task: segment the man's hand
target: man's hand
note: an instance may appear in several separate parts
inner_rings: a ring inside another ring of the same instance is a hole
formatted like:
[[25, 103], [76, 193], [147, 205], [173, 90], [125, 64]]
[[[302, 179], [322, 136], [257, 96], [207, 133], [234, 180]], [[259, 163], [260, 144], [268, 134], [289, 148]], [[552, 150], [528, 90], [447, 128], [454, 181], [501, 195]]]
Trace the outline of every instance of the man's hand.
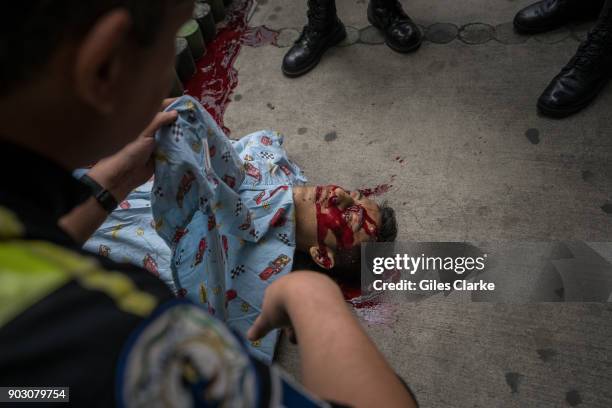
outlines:
[[328, 277], [320, 273], [312, 272], [293, 272], [271, 283], [266, 290], [260, 315], [248, 332], [248, 339], [252, 341], [259, 339], [275, 328], [293, 327], [299, 341], [298, 345], [302, 364], [302, 374], [303, 384], [319, 398], [357, 407], [414, 407], [415, 403], [411, 396], [384, 358], [364, 332], [347, 305], [338, 286]]
[[[135, 188], [141, 185], [151, 178], [154, 171], [154, 162], [152, 155], [156, 147], [154, 136], [158, 129], [174, 122], [178, 115], [176, 111], [158, 113], [144, 131], [134, 140], [114, 155], [101, 160], [88, 172], [89, 176], [105, 188], [110, 191], [117, 201], [121, 201]], [[175, 99], [166, 99], [162, 105], [162, 110], [175, 100]]]
[[[158, 113], [146, 129], [140, 134], [136, 140], [126, 146], [114, 155], [99, 161], [87, 174], [110, 192], [116, 200], [121, 201], [135, 188], [146, 182], [154, 172], [154, 162], [152, 155], [156, 146], [154, 138], [155, 133], [161, 127], [173, 123], [177, 117], [176, 111]], [[58, 221], [59, 226], [65, 231], [78, 243], [84, 243], [105, 220], [109, 215], [92, 196], [91, 198], [75, 208]], [[162, 109], [168, 106], [175, 99], [166, 99], [162, 105]]]

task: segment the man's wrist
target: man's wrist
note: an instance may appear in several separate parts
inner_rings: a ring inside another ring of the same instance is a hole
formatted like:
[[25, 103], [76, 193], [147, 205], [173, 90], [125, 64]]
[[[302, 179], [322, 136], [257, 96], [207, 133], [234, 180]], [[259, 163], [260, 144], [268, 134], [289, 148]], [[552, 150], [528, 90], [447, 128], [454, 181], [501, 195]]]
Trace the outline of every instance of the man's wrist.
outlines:
[[106, 189], [95, 180], [87, 174], [81, 176], [80, 181], [89, 188], [93, 197], [101, 207], [103, 209], [109, 214], [117, 208], [118, 202], [116, 198]]
[[[283, 301], [288, 314], [292, 317], [297, 312], [303, 311], [305, 308], [305, 301], [312, 302], [310, 306], [319, 310], [323, 310], [336, 307], [347, 308], [341, 291], [336, 283], [327, 276], [317, 272], [292, 272], [287, 278], [293, 278], [286, 281], [284, 290], [282, 291]], [[311, 310], [310, 307], [306, 307]]]
[[120, 177], [116, 176], [112, 177], [107, 175], [100, 171], [94, 166], [87, 174], [89, 177], [99, 184], [105, 189], [110, 192], [115, 199], [119, 202], [123, 201], [129, 193], [126, 189], [121, 187]]

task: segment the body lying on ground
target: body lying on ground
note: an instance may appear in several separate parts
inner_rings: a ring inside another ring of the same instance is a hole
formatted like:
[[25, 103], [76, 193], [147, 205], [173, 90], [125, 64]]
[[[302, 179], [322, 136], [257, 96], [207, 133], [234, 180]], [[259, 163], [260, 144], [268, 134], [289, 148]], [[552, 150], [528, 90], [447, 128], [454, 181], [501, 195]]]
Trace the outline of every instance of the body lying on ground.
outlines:
[[[317, 264], [326, 269], [349, 263], [358, 264], [359, 244], [365, 241], [394, 239], [396, 228], [392, 210], [378, 205], [358, 191], [349, 192], [337, 186], [307, 186], [302, 170], [288, 158], [283, 146], [283, 137], [276, 132], [266, 130], [253, 133], [235, 141], [227, 138], [211, 116], [192, 98], [184, 96], [166, 109], [179, 111], [178, 121], [158, 132], [155, 177], [129, 194], [85, 245], [86, 249], [117, 261], [141, 266], [162, 279], [177, 295], [201, 304], [213, 315], [227, 322], [230, 327], [245, 335], [259, 313], [265, 289], [272, 282], [291, 271], [296, 250], [308, 253]], [[265, 361], [271, 361], [279, 333], [275, 329], [265, 337], [249, 345], [253, 353]]]

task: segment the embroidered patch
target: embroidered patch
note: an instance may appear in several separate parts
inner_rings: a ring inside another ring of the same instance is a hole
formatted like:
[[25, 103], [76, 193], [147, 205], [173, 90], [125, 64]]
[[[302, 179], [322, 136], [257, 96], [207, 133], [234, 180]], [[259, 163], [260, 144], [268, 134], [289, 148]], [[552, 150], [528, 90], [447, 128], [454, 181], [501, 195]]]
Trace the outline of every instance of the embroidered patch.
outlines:
[[256, 375], [248, 357], [236, 337], [218, 321], [211, 318], [203, 308], [194, 305], [180, 302], [166, 309], [149, 321], [135, 335], [128, 349], [124, 351], [119, 367], [119, 402], [125, 406], [159, 406], [162, 401], [175, 406], [257, 406]]

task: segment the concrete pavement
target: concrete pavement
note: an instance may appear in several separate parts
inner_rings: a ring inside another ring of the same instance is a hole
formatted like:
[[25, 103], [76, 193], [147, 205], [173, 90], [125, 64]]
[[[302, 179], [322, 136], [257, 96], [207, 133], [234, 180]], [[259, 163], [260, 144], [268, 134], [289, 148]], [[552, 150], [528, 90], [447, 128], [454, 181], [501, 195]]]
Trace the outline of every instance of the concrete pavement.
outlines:
[[[315, 71], [296, 79], [286, 79], [279, 70], [282, 57], [305, 22], [306, 0], [259, 0], [250, 20], [250, 26], [263, 25], [280, 33], [276, 45], [243, 47], [236, 62], [239, 82], [224, 117], [234, 137], [264, 128], [277, 130], [286, 136], [286, 148], [313, 183], [334, 183], [351, 188], [391, 185], [390, 191], [381, 196], [396, 209], [400, 225], [399, 240], [612, 240], [612, 152], [611, 87], [586, 111], [563, 121], [538, 117], [534, 104], [547, 83], [571, 57], [589, 25], [581, 24], [531, 38], [514, 35], [510, 23], [516, 11], [530, 2], [525, 0], [403, 1], [405, 8], [428, 35], [419, 52], [403, 56], [388, 49], [366, 20], [366, 0], [338, 0], [339, 16], [348, 27], [348, 41], [327, 53]], [[595, 304], [515, 305], [469, 304], [434, 298], [424, 302], [404, 305], [376, 319], [376, 310], [357, 311], [376, 343], [415, 391], [423, 407], [612, 406], [612, 306]], [[297, 348], [283, 341], [277, 359], [288, 371], [299, 377]]]

